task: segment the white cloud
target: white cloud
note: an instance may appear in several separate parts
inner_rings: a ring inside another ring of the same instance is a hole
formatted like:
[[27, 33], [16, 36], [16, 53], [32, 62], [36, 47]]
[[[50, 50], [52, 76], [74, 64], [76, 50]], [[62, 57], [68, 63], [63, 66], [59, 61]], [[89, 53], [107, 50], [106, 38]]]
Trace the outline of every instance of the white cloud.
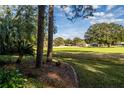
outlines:
[[95, 15], [93, 16], [104, 16], [104, 12], [97, 12], [93, 14]]
[[115, 9], [114, 12], [117, 12], [115, 13], [120, 12], [124, 10], [124, 7], [119, 7]]
[[105, 17], [113, 17], [115, 16], [111, 13], [107, 13], [106, 12]]
[[95, 15], [93, 16], [97, 17], [101, 17], [108, 18], [106, 17], [111, 17], [115, 16], [111, 13], [99, 12], [97, 12], [93, 14]]
[[115, 10], [113, 13], [116, 18], [124, 15], [124, 7], [120, 7], [116, 9]]
[[66, 13], [70, 12], [71, 8], [70, 10], [70, 7], [65, 7], [64, 10]]
[[102, 22], [109, 23], [124, 23], [124, 19], [119, 17], [124, 15], [123, 9], [124, 11], [124, 7], [121, 7], [115, 8], [116, 9], [112, 12], [111, 10], [116, 6], [107, 6], [107, 8], [105, 12], [98, 12], [94, 13], [94, 16], [93, 17], [89, 17], [89, 19], [87, 20], [89, 20], [91, 24], [100, 23], [104, 23]]
[[[92, 16], [88, 17], [89, 20], [93, 20], [98, 19], [94, 16]], [[86, 18], [86, 20], [87, 20], [87, 19]]]
[[62, 7], [59, 5], [57, 5], [53, 6], [59, 9]]
[[115, 7], [117, 6], [114, 5], [108, 5], [107, 7], [107, 11], [109, 11]]
[[57, 13], [56, 16], [62, 17], [66, 16], [62, 13]]
[[83, 35], [85, 34], [77, 32], [76, 33], [72, 32], [71, 33], [63, 34], [65, 33], [60, 34], [56, 34], [55, 33], [54, 38], [60, 37], [63, 37], [65, 39], [69, 39], [67, 38], [72, 39], [76, 37], [83, 38]]
[[97, 19], [99, 20], [94, 20], [90, 21], [91, 24], [100, 23], [124, 23], [124, 19]]
[[93, 8], [96, 9], [100, 8], [100, 6], [98, 5], [93, 5]]

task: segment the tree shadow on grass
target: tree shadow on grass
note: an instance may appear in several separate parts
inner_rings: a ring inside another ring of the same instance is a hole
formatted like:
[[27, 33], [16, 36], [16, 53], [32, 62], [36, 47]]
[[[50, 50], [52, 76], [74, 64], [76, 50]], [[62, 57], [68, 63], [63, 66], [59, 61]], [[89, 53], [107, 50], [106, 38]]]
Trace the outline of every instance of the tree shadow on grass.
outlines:
[[[5, 66], [3, 65], [8, 65], [15, 64], [18, 58], [18, 56], [14, 55], [0, 55], [0, 67]], [[29, 56], [24, 56], [22, 60], [24, 62], [30, 61], [35, 59], [33, 58], [35, 57]]]
[[[104, 55], [99, 57], [99, 55], [95, 54], [75, 53], [77, 54], [73, 53], [59, 52], [53, 55], [55, 56], [55, 57], [60, 59], [61, 61], [70, 63], [75, 69], [79, 77], [80, 85], [80, 87], [95, 87], [97, 88], [102, 87], [109, 88], [114, 87], [112, 88], [120, 87], [124, 87], [124, 61], [122, 60], [118, 60], [121, 58], [119, 57], [117, 58], [116, 59], [115, 55], [119, 56], [116, 54], [114, 54], [114, 57], [110, 57], [107, 55]], [[122, 59], [124, 57], [122, 56], [121, 56]], [[108, 59], [107, 57], [108, 56]]]
[[61, 52], [76, 52], [74, 53], [78, 52], [77, 53], [81, 52], [86, 53], [90, 52], [91, 53], [95, 51], [88, 51], [76, 50], [58, 50]]

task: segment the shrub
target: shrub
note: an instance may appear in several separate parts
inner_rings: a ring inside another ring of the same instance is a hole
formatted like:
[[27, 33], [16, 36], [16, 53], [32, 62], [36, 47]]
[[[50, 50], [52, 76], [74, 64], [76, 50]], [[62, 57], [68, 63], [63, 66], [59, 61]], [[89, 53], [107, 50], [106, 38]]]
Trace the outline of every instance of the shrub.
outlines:
[[12, 70], [8, 69], [2, 68], [0, 70], [0, 87], [3, 88], [21, 88], [26, 87], [25, 84], [26, 86], [27, 79], [22, 76], [23, 75], [19, 73], [19, 70]]
[[19, 55], [19, 58], [18, 58], [16, 63], [21, 63], [21, 61], [24, 55], [32, 55], [33, 56], [34, 55], [34, 51], [33, 46], [32, 44], [25, 40], [21, 40], [20, 42], [19, 40], [16, 46], [18, 55]]

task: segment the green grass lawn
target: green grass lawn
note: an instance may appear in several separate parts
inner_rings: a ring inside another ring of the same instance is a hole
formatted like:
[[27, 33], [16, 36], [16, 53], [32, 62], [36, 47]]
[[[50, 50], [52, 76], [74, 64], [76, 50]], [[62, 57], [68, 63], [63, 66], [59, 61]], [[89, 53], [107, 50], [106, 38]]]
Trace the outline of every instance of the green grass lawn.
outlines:
[[105, 53], [124, 53], [124, 47], [115, 47], [105, 48], [107, 47], [103, 48], [99, 48], [95, 47], [89, 48], [85, 47], [87, 48], [75, 47], [72, 46], [72, 47], [58, 48], [54, 48], [54, 51], [63, 51], [67, 52], [65, 51], [70, 52], [92, 52]]
[[[60, 60], [64, 62], [67, 62], [72, 65], [75, 69], [77, 73], [78, 74], [80, 87], [124, 87], [124, 47], [105, 48], [89, 48], [71, 47], [66, 47], [64, 48], [54, 48], [53, 57], [55, 59]], [[16, 62], [17, 58], [17, 56], [2, 56], [1, 54], [0, 58], [0, 62]], [[29, 87], [45, 87], [45, 85], [41, 84], [38, 83], [37, 80], [33, 80], [29, 78], [28, 80], [30, 81], [29, 83]], [[29, 56], [27, 56], [23, 58], [23, 61], [33, 60], [35, 59]], [[46, 52], [46, 49], [45, 50]]]
[[82, 48], [72, 47], [69, 47], [65, 48], [54, 48], [54, 58], [60, 60], [64, 62], [67, 62], [71, 64], [75, 69], [79, 77], [80, 88], [81, 87], [124, 87], [124, 53], [124, 49], [123, 47], [109, 48]]

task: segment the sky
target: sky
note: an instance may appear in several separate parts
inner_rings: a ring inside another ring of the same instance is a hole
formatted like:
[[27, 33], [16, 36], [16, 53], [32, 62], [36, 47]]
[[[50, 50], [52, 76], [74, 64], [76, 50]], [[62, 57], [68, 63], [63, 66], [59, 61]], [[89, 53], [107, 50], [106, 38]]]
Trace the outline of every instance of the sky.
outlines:
[[87, 18], [84, 19], [82, 18], [77, 19], [75, 22], [71, 22], [70, 19], [69, 21], [65, 15], [65, 12], [69, 12], [70, 8], [66, 8], [63, 10], [59, 7], [61, 6], [55, 6], [55, 10], [54, 12], [55, 16], [55, 20], [57, 28], [57, 32], [58, 33], [54, 34], [54, 38], [59, 37], [63, 37], [64, 39], [68, 39], [68, 38], [72, 39], [76, 37], [82, 38], [83, 40], [84, 36], [84, 35], [88, 28], [92, 25], [96, 23], [103, 23], [103, 22], [107, 23], [111, 23], [111, 22], [119, 24], [124, 25], [124, 5], [118, 5], [120, 6], [114, 5], [93, 5], [93, 7], [95, 10], [95, 12], [93, 14], [94, 16]]

